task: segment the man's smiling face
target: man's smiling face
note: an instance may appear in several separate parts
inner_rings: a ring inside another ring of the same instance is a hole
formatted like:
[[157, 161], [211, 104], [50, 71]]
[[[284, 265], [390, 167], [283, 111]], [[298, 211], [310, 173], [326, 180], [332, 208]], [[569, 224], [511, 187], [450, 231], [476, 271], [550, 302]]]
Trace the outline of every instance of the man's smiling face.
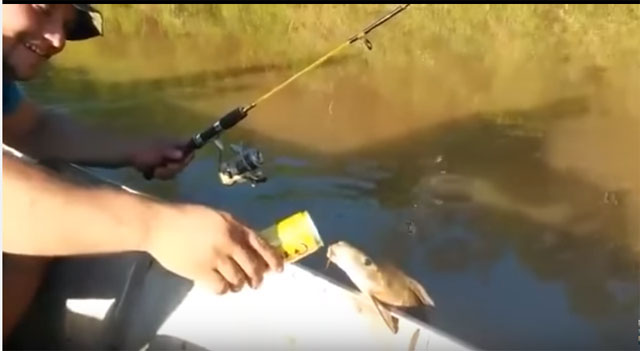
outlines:
[[51, 57], [63, 50], [66, 42], [66, 34], [75, 19], [76, 12], [72, 4], [2, 4], [2, 11], [3, 21], [2, 25], [3, 45], [3, 74], [13, 79], [20, 80], [30, 80], [37, 74], [39, 67]]

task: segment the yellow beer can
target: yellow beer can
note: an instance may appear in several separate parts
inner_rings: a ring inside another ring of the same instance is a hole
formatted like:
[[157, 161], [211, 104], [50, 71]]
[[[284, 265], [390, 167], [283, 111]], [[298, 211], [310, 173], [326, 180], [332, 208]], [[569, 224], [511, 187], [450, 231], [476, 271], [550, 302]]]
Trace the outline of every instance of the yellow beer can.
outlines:
[[299, 260], [311, 254], [321, 248], [324, 244], [314, 223], [307, 211], [303, 211], [294, 214], [286, 218], [279, 221], [270, 227], [260, 232], [260, 234], [269, 244], [277, 249], [283, 257], [286, 263], [291, 263]]

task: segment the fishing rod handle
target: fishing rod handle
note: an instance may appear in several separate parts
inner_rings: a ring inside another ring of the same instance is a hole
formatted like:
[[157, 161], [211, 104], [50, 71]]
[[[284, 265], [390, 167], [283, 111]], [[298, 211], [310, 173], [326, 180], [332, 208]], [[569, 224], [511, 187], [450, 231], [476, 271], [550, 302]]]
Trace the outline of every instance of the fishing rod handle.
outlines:
[[230, 129], [247, 116], [248, 108], [242, 107], [237, 107], [226, 114], [215, 123], [204, 131], [193, 136], [187, 145], [188, 149], [191, 150], [198, 149], [204, 145], [210, 140], [220, 134], [222, 131]]
[[[199, 149], [214, 137], [218, 135], [223, 131], [231, 128], [234, 126], [247, 116], [247, 113], [251, 106], [247, 107], [239, 107], [232, 110], [219, 119], [219, 120], [204, 131], [193, 136], [190, 139], [185, 145], [180, 148], [183, 153], [183, 157], [187, 157], [192, 152]], [[163, 160], [163, 162], [158, 166], [149, 169], [144, 172], [145, 179], [150, 180], [152, 179], [155, 168], [166, 166], [168, 164], [168, 160]]]

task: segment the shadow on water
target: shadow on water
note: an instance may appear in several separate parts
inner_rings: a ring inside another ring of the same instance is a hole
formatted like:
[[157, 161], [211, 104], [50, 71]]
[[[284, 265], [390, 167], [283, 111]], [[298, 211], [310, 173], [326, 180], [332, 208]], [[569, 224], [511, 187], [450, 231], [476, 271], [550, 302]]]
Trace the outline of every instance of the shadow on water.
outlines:
[[[452, 274], [476, 273], [485, 283], [505, 258], [511, 254], [541, 282], [561, 284], [568, 300], [568, 310], [597, 325], [602, 340], [580, 344], [580, 335], [569, 329], [563, 337], [545, 339], [534, 330], [522, 339], [484, 334], [482, 328], [447, 325], [484, 347], [521, 347], [524, 339], [530, 347], [551, 348], [565, 346], [570, 348], [601, 347], [629, 348], [634, 340], [629, 336], [638, 308], [637, 267], [638, 263], [637, 218], [629, 218], [635, 211], [624, 211], [635, 195], [628, 189], [607, 189], [585, 180], [578, 174], [559, 172], [549, 167], [543, 158], [544, 132], [494, 123], [494, 113], [466, 118], [417, 131], [398, 140], [341, 157], [334, 164], [335, 169], [344, 170], [353, 159], [375, 159], [387, 175], [381, 179], [360, 175], [375, 185], [359, 192], [378, 201], [381, 207], [400, 210], [394, 231], [380, 233], [376, 246], [379, 256], [391, 259], [435, 288], [438, 280], [424, 270]], [[521, 120], [534, 115], [538, 120], [576, 118], [588, 107], [583, 99], [573, 98], [558, 101], [532, 110], [499, 112], [508, 119]], [[535, 295], [535, 291], [523, 291], [510, 285], [509, 277], [501, 277], [507, 280], [496, 293], [505, 305], [513, 293]], [[554, 320], [548, 316], [526, 316], [521, 317]], [[519, 307], [510, 304], [516, 315]], [[491, 319], [491, 312], [483, 317]]]
[[[238, 207], [259, 208], [272, 204], [286, 214], [297, 201], [318, 209], [323, 222], [320, 227], [378, 229], [367, 235], [358, 231], [344, 237], [377, 257], [392, 260], [424, 283], [438, 304], [432, 324], [483, 348], [567, 348], [576, 349], [631, 348], [635, 343], [633, 332], [638, 308], [636, 222], [623, 209], [631, 195], [624, 189], [607, 189], [586, 180], [578, 174], [556, 171], [544, 159], [545, 132], [558, 120], [580, 117], [589, 107], [583, 97], [563, 99], [531, 109], [483, 113], [427, 126], [381, 144], [327, 156], [320, 152], [288, 143], [240, 126], [230, 133], [230, 139], [244, 138], [277, 156], [271, 169], [272, 183], [258, 190], [238, 190], [235, 198], [216, 198], [226, 193], [216, 184], [213, 150], [203, 149], [185, 176], [177, 182], [143, 182], [139, 175], [129, 172], [113, 173], [116, 179], [165, 198], [220, 204], [228, 201]], [[33, 85], [33, 92], [47, 103], [67, 94], [80, 103], [98, 98], [110, 101], [137, 99], [129, 105], [109, 106], [91, 102], [92, 123], [107, 124], [129, 133], [168, 132], [188, 137], [210, 118], [165, 97], [180, 85], [196, 91], [212, 80], [262, 72], [270, 67], [257, 67], [241, 71], [213, 72], [156, 80], [101, 84], [84, 78], [83, 72], [64, 69]], [[251, 85], [220, 85], [219, 94], [251, 89]], [[495, 121], [519, 121], [534, 117], [538, 124], [499, 123]], [[274, 213], [264, 209], [264, 214], [250, 214], [257, 222]], [[320, 267], [322, 257], [309, 258], [308, 265]], [[327, 243], [340, 234], [326, 233]], [[45, 95], [53, 85], [56, 96]], [[82, 107], [70, 105], [72, 111], [82, 111]], [[359, 205], [363, 199], [376, 205]], [[391, 216], [388, 222], [381, 221], [378, 217]], [[332, 272], [339, 279], [346, 279], [338, 272]], [[339, 201], [333, 209], [336, 213], [325, 215]]]

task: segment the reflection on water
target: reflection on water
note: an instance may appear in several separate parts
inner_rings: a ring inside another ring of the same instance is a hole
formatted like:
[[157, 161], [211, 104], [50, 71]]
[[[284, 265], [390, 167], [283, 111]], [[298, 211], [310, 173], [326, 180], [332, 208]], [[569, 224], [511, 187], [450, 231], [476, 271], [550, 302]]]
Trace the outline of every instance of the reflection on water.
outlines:
[[[484, 349], [628, 349], [636, 347], [635, 327], [638, 310], [638, 215], [639, 175], [638, 114], [636, 70], [625, 72], [603, 70], [596, 79], [587, 73], [577, 88], [552, 98], [488, 96], [476, 93], [491, 85], [489, 75], [450, 64], [445, 72], [429, 73], [410, 67], [406, 71], [370, 71], [347, 59], [318, 70], [252, 111], [250, 117], [228, 134], [228, 140], [244, 140], [262, 149], [267, 157], [268, 183], [254, 188], [243, 186], [228, 188], [219, 185], [214, 148], [202, 149], [190, 167], [174, 182], [146, 182], [130, 171], [103, 172], [131, 186], [167, 198], [200, 202], [228, 210], [259, 229], [304, 208], [311, 212], [327, 244], [344, 238], [376, 257], [392, 259], [425, 285], [438, 305], [429, 323]], [[29, 85], [31, 94], [47, 103], [64, 106], [87, 121], [132, 133], [161, 133], [188, 136], [210, 124], [215, 116], [251, 101], [293, 72], [287, 65], [265, 65], [219, 69], [213, 61], [208, 68], [182, 75], [146, 72], [144, 78], [109, 81], [82, 67], [54, 66], [45, 77]], [[459, 72], [468, 72], [474, 90], [456, 97], [440, 83], [450, 75], [458, 81], [466, 77]], [[323, 268], [323, 254], [307, 258], [303, 264]], [[346, 282], [344, 274], [332, 269], [330, 274]], [[553, 77], [537, 72], [554, 86]]]

